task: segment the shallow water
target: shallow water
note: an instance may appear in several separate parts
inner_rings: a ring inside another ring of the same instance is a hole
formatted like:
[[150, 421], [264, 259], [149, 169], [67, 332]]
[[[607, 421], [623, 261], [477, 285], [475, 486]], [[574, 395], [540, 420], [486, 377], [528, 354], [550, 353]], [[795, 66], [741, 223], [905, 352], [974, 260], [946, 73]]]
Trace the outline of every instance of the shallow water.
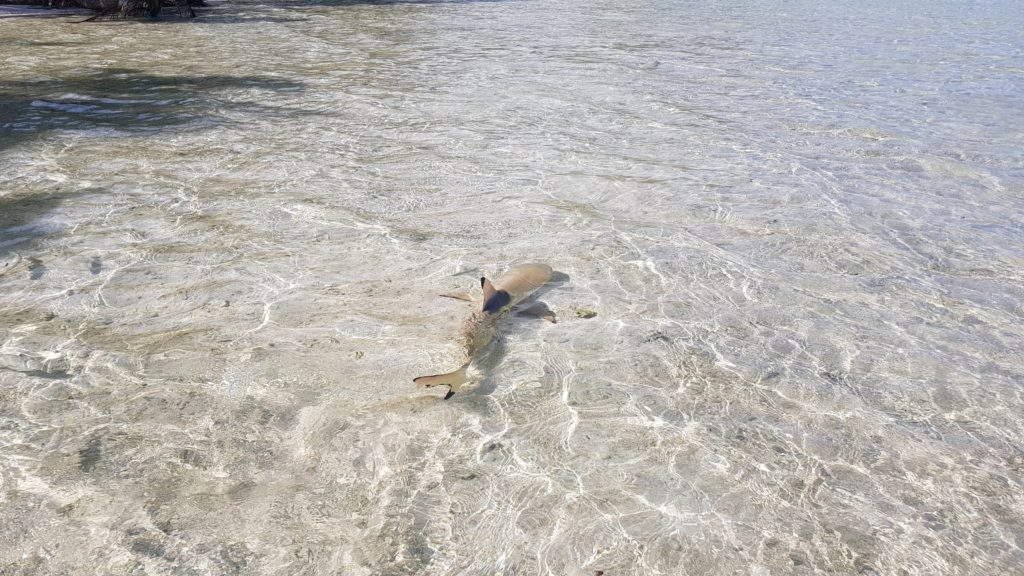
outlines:
[[[0, 574], [59, 574], [1012, 574], [1024, 564], [1024, 18], [1015, 2], [935, 3], [555, 2], [538, 1], [222, 4], [192, 22], [71, 24], [78, 18], [0, 20]], [[470, 305], [436, 294], [474, 288], [478, 277], [526, 260], [548, 262], [564, 275], [537, 295], [560, 316], [557, 324], [513, 317], [471, 386], [444, 403], [442, 390], [416, 390], [411, 378], [456, 367], [453, 336]]]

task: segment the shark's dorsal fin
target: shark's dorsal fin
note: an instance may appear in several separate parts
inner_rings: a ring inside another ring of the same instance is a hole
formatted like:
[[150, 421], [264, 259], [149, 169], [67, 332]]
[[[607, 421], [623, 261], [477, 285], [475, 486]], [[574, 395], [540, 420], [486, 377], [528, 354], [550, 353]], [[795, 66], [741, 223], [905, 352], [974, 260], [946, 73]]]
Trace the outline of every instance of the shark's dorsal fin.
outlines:
[[480, 281], [483, 293], [483, 302], [485, 303], [495, 294], [496, 290], [490, 280], [485, 277], [481, 277]]

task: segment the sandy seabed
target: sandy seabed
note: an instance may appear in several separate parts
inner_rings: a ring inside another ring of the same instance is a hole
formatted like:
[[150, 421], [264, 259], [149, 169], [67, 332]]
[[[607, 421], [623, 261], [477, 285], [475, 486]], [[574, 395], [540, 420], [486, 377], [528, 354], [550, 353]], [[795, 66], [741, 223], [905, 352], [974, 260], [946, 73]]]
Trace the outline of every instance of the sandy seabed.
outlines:
[[[196, 21], [74, 24], [71, 18], [4, 18], [0, 32], [0, 574], [466, 575], [1015, 574], [1024, 563], [1024, 356], [1024, 237], [1024, 99], [1020, 88], [1024, 26], [1017, 4], [818, 3], [538, 2], [240, 3], [207, 9]], [[528, 260], [547, 262], [563, 275], [535, 295], [559, 315], [558, 324], [511, 317], [471, 385], [446, 402], [441, 390], [416, 390], [412, 378], [455, 368], [454, 334], [471, 305], [437, 294], [477, 288], [479, 278]]]

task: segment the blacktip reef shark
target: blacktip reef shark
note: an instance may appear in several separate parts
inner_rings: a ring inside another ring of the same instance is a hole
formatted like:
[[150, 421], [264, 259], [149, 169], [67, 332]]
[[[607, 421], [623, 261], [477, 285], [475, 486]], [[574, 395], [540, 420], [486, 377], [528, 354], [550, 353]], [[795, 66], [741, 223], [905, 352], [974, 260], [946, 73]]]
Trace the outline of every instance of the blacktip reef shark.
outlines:
[[[480, 278], [483, 295], [483, 306], [462, 323], [459, 333], [459, 338], [462, 351], [461, 366], [452, 372], [415, 378], [414, 382], [420, 387], [449, 386], [449, 391], [445, 398], [451, 397], [464, 384], [469, 380], [467, 369], [485, 352], [497, 333], [498, 326], [514, 307], [551, 279], [554, 270], [546, 264], [531, 263], [512, 267], [496, 279], [493, 283], [485, 277]], [[554, 314], [545, 308], [537, 314], [554, 323]], [[471, 299], [461, 294], [447, 296], [463, 299]]]

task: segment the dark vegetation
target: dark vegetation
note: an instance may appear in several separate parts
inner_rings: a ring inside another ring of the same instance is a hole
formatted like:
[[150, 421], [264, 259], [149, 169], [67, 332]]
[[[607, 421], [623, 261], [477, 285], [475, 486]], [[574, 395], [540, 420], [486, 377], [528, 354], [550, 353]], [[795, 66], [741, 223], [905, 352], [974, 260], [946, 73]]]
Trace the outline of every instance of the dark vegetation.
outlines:
[[[95, 16], [90, 17], [86, 21], [140, 18], [160, 19], [166, 17], [177, 17], [192, 18], [197, 15], [194, 8], [207, 6], [205, 0], [0, 0], [0, 5], [17, 5], [56, 8], [84, 8], [98, 12]], [[503, 2], [507, 0], [283, 0], [275, 3], [275, 6], [305, 6], [321, 4], [341, 6], [366, 4], [372, 5], [419, 4], [480, 3]]]
[[183, 17], [196, 17], [193, 7], [205, 5], [204, 0], [0, 0], [0, 4], [33, 6], [57, 8], [84, 8], [98, 12], [88, 20], [105, 19], [123, 19], [137, 17], [144, 17], [157, 18], [167, 15]]

